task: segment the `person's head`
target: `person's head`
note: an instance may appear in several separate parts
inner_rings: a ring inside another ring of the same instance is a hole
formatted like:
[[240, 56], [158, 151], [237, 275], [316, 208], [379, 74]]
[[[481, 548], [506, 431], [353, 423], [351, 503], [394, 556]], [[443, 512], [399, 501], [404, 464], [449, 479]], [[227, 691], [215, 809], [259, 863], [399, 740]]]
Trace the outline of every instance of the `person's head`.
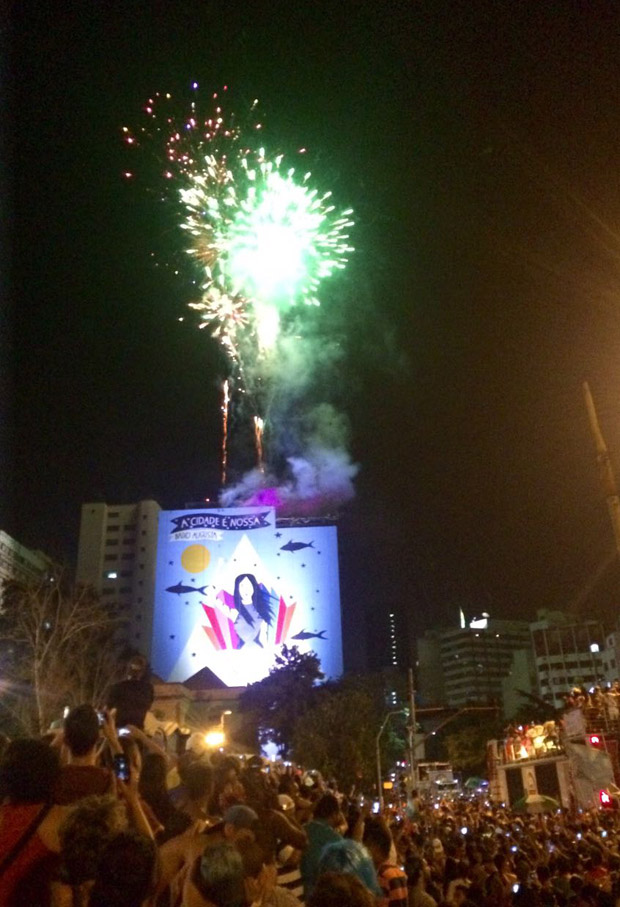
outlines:
[[255, 838], [259, 819], [257, 813], [249, 807], [243, 804], [237, 804], [227, 809], [223, 816], [224, 830], [224, 836], [231, 842], [236, 843], [239, 839], [254, 840]]
[[246, 907], [243, 861], [239, 852], [232, 844], [225, 843], [219, 845], [207, 846], [202, 856], [197, 858], [185, 882], [183, 901], [193, 905], [208, 902], [216, 907]]
[[100, 738], [99, 718], [93, 706], [85, 703], [72, 709], [64, 720], [64, 740], [72, 756], [83, 757], [93, 752]]
[[186, 742], [184, 756], [186, 756], [188, 762], [205, 756], [208, 748], [205, 739], [205, 734], [198, 732], [193, 732], [188, 738]]
[[210, 766], [198, 759], [188, 766], [184, 776], [184, 782], [189, 800], [197, 804], [206, 804], [212, 792], [213, 784], [213, 774]]
[[269, 594], [266, 589], [260, 586], [253, 574], [248, 573], [236, 576], [233, 595], [235, 607], [246, 621], [253, 627], [254, 620], [247, 607], [251, 603], [261, 619], [271, 626], [273, 616], [269, 601]]
[[138, 680], [143, 678], [146, 672], [147, 666], [147, 659], [143, 656], [139, 654], [135, 654], [129, 661], [127, 669], [127, 677], [130, 679]]
[[90, 894], [89, 907], [141, 907], [145, 900], [153, 895], [157, 885], [158, 875], [157, 848], [153, 840], [132, 830], [126, 830], [113, 837], [104, 847], [101, 853], [93, 887]]
[[468, 897], [468, 886], [464, 884], [456, 884], [454, 887], [452, 897], [452, 902], [456, 907], [460, 907], [464, 904]]
[[113, 795], [87, 797], [79, 801], [70, 811], [64, 820], [59, 830], [62, 864], [62, 877], [65, 882], [72, 885], [78, 885], [95, 878], [99, 858], [105, 845], [119, 833], [127, 828], [127, 815], [122, 802]]
[[51, 798], [52, 789], [60, 770], [57, 753], [42, 741], [29, 738], [18, 738], [9, 743], [0, 764], [0, 800], [8, 797], [12, 803], [43, 803]]
[[390, 831], [384, 822], [378, 817], [369, 817], [364, 824], [363, 842], [371, 856], [375, 867], [378, 867], [388, 859], [390, 853], [392, 842]]
[[349, 838], [326, 845], [323, 849], [319, 861], [318, 869], [319, 875], [329, 871], [349, 873], [356, 876], [373, 894], [380, 896], [381, 892], [377, 880], [375, 869], [370, 855], [364, 846], [355, 840]]
[[406, 859], [405, 870], [408, 881], [409, 888], [424, 887], [425, 875], [425, 862], [421, 857], [412, 855]]
[[360, 880], [354, 875], [347, 873], [330, 871], [325, 873], [318, 878], [311, 895], [307, 902], [307, 907], [375, 907], [376, 899]]
[[339, 802], [335, 795], [327, 793], [321, 796], [314, 807], [313, 814], [313, 819], [325, 822], [333, 828], [337, 828], [346, 821], [341, 809]]

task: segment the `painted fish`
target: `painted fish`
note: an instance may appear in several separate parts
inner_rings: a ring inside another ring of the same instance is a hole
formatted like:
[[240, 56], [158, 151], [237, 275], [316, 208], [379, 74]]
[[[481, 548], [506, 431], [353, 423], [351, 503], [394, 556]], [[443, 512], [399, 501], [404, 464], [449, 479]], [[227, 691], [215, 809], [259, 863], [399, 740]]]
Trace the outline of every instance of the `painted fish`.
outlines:
[[281, 550], [293, 552], [306, 548], [312, 547], [314, 548], [313, 542], [307, 543], [288, 541], [285, 545], [281, 546]]
[[303, 630], [290, 638], [297, 640], [320, 639], [324, 640], [326, 638], [323, 634], [327, 631], [323, 630], [316, 633], [311, 633], [305, 630]]
[[185, 585], [180, 582], [173, 586], [165, 588], [167, 589], [165, 590], [174, 594], [179, 595], [187, 594], [196, 592], [201, 594], [205, 593], [207, 587], [196, 587]]

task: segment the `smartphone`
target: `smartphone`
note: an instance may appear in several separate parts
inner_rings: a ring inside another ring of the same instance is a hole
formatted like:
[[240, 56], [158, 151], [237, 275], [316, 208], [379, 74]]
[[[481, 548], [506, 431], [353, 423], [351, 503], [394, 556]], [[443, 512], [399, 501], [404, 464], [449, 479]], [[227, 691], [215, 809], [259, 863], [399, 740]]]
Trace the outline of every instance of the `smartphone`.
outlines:
[[372, 812], [375, 814], [379, 813], [380, 809], [380, 802], [378, 801], [374, 801], [372, 807]]
[[102, 711], [97, 711], [98, 721], [100, 727], [104, 726], [105, 717], [105, 713]]
[[130, 730], [128, 728], [124, 727], [120, 727], [117, 731], [117, 735], [120, 736], [127, 736], [131, 734]]
[[121, 781], [128, 782], [130, 777], [130, 767], [128, 757], [124, 754], [114, 754], [113, 760], [115, 776]]
[[517, 893], [518, 893], [520, 888], [520, 884], [519, 883], [515, 883], [512, 887], [512, 892], [516, 894]]

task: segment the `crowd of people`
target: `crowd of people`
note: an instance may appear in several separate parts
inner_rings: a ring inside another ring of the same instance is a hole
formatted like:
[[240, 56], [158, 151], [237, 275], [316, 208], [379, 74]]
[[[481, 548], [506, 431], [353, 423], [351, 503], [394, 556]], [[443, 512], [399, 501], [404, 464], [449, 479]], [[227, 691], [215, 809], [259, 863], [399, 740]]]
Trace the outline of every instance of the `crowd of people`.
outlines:
[[172, 754], [143, 731], [144, 712], [150, 703], [145, 685], [139, 710], [120, 715], [123, 696], [116, 690], [111, 700], [119, 703], [98, 713], [89, 703], [71, 709], [60, 726], [41, 738], [19, 738], [5, 742], [0, 761], [0, 905], [36, 907], [293, 907], [303, 902], [310, 907], [486, 907], [603, 907], [620, 904], [620, 825], [615, 812], [592, 811], [569, 816], [566, 812], [518, 816], [481, 798], [428, 802], [415, 795], [378, 815], [357, 791], [345, 796], [316, 773], [265, 762], [259, 755], [245, 760], [220, 752], [210, 754], [193, 740], [182, 754]]

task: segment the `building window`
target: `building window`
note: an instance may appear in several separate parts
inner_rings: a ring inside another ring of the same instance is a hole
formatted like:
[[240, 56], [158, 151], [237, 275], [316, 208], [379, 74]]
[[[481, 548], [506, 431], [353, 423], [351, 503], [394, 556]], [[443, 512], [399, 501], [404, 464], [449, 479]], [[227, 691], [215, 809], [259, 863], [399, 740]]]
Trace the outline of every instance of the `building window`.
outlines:
[[111, 561], [116, 561], [118, 555], [114, 554], [106, 554], [104, 557], [104, 561], [108, 562]]
[[105, 546], [116, 546], [120, 543], [118, 539], [107, 539], [105, 544], [107, 545]]
[[116, 511], [114, 512], [110, 512], [108, 515], [109, 518], [117, 518], [120, 516], [120, 512]]
[[121, 556], [121, 560], [132, 560], [136, 557], [134, 553], [123, 553]]

